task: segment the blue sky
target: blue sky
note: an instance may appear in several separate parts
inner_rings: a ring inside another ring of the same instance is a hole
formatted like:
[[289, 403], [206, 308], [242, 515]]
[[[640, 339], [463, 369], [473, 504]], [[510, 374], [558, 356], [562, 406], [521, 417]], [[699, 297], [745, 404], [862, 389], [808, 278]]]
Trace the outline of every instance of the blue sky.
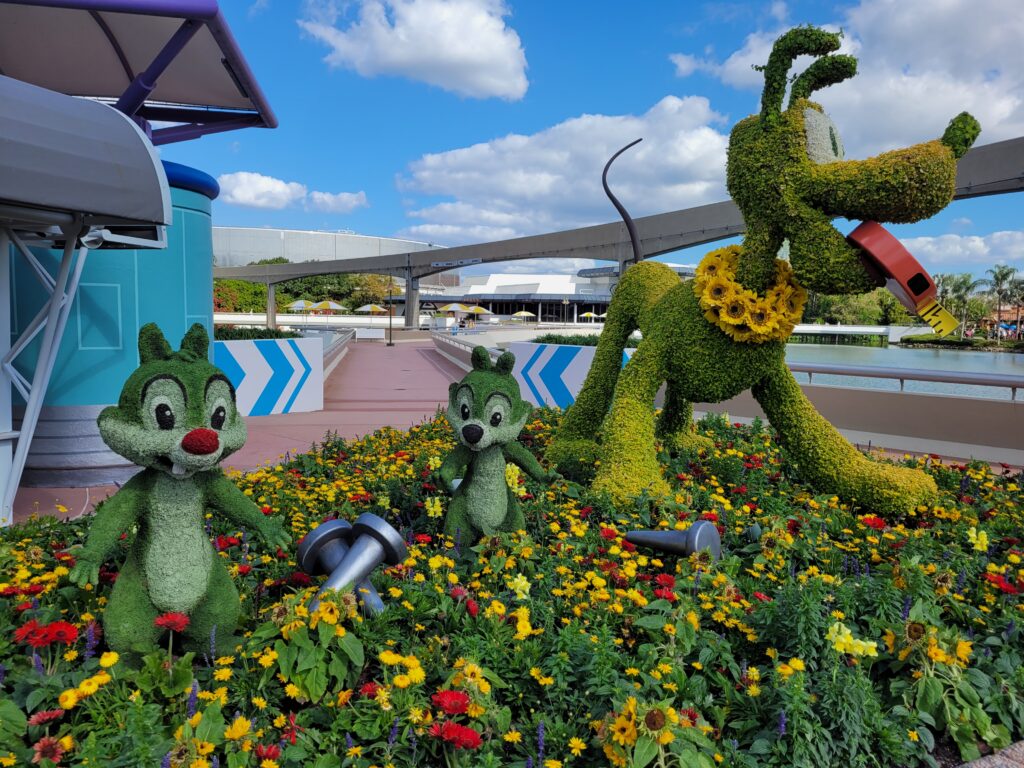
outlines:
[[[940, 136], [950, 117], [967, 108], [983, 123], [980, 144], [1024, 135], [1024, 14], [1006, 15], [1006, 0], [861, 0], [849, 3], [751, 2], [470, 0], [222, 0], [222, 9], [281, 123], [277, 130], [245, 130], [162, 148], [164, 158], [196, 166], [219, 178], [224, 191], [214, 208], [215, 224], [354, 231], [364, 234], [405, 237], [446, 245], [479, 242], [611, 221], [617, 217], [600, 190], [600, 168], [614, 149], [641, 135], [646, 141], [619, 160], [612, 172], [613, 188], [635, 217], [724, 199], [724, 151], [732, 124], [757, 109], [761, 80], [750, 64], [765, 62], [772, 40], [793, 25], [809, 23], [844, 29], [844, 49], [861, 59], [857, 78], [816, 94], [842, 133], [848, 157], [859, 158]], [[955, 203], [931, 221], [892, 228], [932, 272], [983, 271], [997, 260], [1024, 268], [1023, 197], [1007, 195]], [[508, 264], [508, 271], [574, 271], [589, 261]], [[693, 263], [707, 247], [671, 256], [668, 260]]]

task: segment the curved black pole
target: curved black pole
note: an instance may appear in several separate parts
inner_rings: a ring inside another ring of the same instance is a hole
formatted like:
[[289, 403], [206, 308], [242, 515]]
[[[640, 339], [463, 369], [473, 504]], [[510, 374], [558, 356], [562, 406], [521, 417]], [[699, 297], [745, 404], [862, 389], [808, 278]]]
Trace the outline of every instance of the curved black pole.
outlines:
[[605, 165], [602, 176], [602, 185], [607, 196], [620, 214], [628, 230], [634, 255], [634, 259], [637, 263], [643, 259], [639, 238], [635, 225], [631, 217], [624, 207], [610, 189], [607, 180], [608, 171], [613, 162], [623, 153], [644, 139], [640, 138], [628, 144], [616, 152]]

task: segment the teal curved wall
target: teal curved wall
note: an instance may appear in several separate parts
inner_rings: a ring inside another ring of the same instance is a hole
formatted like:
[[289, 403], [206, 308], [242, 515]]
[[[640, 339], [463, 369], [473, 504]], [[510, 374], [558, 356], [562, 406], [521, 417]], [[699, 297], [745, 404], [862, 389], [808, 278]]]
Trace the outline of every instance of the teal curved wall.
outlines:
[[[139, 364], [137, 345], [138, 328], [151, 321], [158, 324], [174, 348], [189, 327], [195, 322], [205, 325], [212, 338], [212, 254], [211, 199], [204, 194], [172, 186], [173, 225], [167, 228], [168, 247], [163, 250], [90, 250], [44, 401], [47, 406], [105, 405], [116, 402], [124, 381]], [[27, 264], [16, 256], [12, 261], [13, 306], [12, 339], [16, 337], [38, 312], [46, 296]], [[23, 373], [34, 368], [38, 340], [15, 363]], [[52, 275], [56, 273], [60, 253], [53, 251], [35, 251]]]

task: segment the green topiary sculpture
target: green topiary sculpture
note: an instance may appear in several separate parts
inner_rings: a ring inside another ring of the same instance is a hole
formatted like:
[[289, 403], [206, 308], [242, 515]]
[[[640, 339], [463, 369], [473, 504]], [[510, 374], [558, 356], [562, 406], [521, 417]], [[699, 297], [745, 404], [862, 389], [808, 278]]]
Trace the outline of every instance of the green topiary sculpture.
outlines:
[[478, 346], [472, 352], [472, 370], [459, 382], [450, 384], [447, 416], [459, 443], [442, 463], [439, 472], [443, 485], [450, 490], [457, 473], [465, 468], [464, 479], [453, 492], [444, 527], [446, 534], [468, 540], [500, 531], [516, 531], [525, 527], [524, 516], [506, 479], [506, 463], [510, 462], [517, 465], [535, 479], [541, 481], [557, 479], [557, 473], [546, 471], [526, 448], [516, 440], [532, 411], [532, 405], [521, 399], [519, 385], [512, 375], [515, 359], [511, 353], [504, 352], [493, 366], [486, 347]]
[[190, 619], [183, 635], [191, 646], [206, 650], [215, 636], [217, 648], [230, 650], [241, 604], [237, 590], [204, 529], [207, 508], [263, 538], [272, 548], [286, 546], [291, 539], [276, 521], [266, 516], [223, 474], [218, 462], [245, 444], [246, 425], [236, 409], [234, 389], [223, 373], [207, 361], [209, 341], [204, 326], [196, 324], [186, 333], [178, 353], [173, 353], [157, 325], [148, 324], [139, 331], [140, 365], [123, 386], [118, 405], [104, 409], [98, 418], [101, 437], [112, 450], [144, 468], [99, 507], [69, 578], [80, 586], [97, 583], [99, 566], [111, 555], [123, 535], [128, 537], [129, 555], [121, 568], [103, 617], [108, 646], [123, 653], [153, 648], [162, 631], [153, 621], [165, 612], [182, 613]]
[[[855, 75], [856, 59], [831, 53], [839, 47], [839, 35], [808, 26], [791, 30], [776, 41], [766, 66], [761, 112], [739, 122], [730, 133], [726, 184], [747, 223], [743, 246], [724, 248], [705, 256], [692, 283], [683, 284], [665, 264], [641, 263], [626, 270], [615, 292], [591, 369], [546, 456], [568, 476], [583, 479], [599, 459], [594, 485], [621, 501], [645, 492], [659, 495], [667, 490], [653, 446], [659, 437], [672, 449], [700, 446], [702, 439], [691, 433], [691, 402], [722, 402], [750, 388], [804, 476], [818, 488], [882, 513], [900, 513], [936, 498], [934, 481], [922, 472], [874, 463], [852, 447], [809, 403], [784, 363], [784, 342], [801, 316], [807, 288], [824, 293], [859, 293], [874, 289], [880, 282], [862, 260], [865, 255], [830, 224], [836, 216], [908, 223], [936, 214], [952, 200], [957, 160], [969, 149], [981, 128], [967, 112], [953, 119], [942, 138], [860, 161], [845, 161], [839, 135], [819, 104], [807, 100], [813, 91]], [[788, 106], [782, 109], [788, 71], [795, 57], [805, 54], [819, 57], [792, 84]], [[622, 369], [622, 351], [630, 334], [638, 328], [644, 337], [631, 361]], [[667, 382], [664, 411], [656, 425], [652, 402], [661, 383]], [[775, 258], [788, 240], [789, 262]]]

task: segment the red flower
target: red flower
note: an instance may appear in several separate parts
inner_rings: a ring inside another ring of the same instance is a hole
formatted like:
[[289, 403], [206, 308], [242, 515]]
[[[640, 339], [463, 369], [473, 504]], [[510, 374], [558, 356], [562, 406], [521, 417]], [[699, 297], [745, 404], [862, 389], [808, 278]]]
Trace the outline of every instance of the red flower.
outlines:
[[272, 514], [272, 508], [268, 505], [263, 505], [261, 508], [262, 515], [263, 514], [268, 516]]
[[380, 687], [376, 682], [371, 681], [363, 685], [359, 691], [362, 696], [369, 698], [375, 697]]
[[451, 721], [435, 722], [428, 731], [432, 737], [439, 738], [453, 744], [456, 748], [469, 749], [476, 749], [483, 743], [480, 734], [473, 729]]
[[593, 510], [593, 506], [585, 506], [580, 509], [578, 513], [580, 519], [585, 520], [591, 514]]
[[236, 546], [240, 544], [240, 540], [234, 536], [228, 536], [220, 535], [216, 537], [215, 545], [217, 550], [219, 551], [227, 549], [232, 546]]
[[676, 581], [673, 575], [665, 573], [661, 573], [654, 577], [655, 583], [662, 587], [672, 589], [676, 586]]
[[1006, 578], [1001, 574], [987, 573], [982, 577], [997, 587], [1003, 592], [1007, 594], [1017, 594], [1019, 590], [1015, 586], [1008, 582]]
[[33, 747], [35, 754], [32, 760], [32, 764], [40, 764], [44, 759], [59, 764], [64, 754], [64, 749], [58, 740], [49, 736], [45, 736], [38, 741]]
[[670, 589], [666, 587], [662, 587], [654, 590], [655, 597], [666, 600], [671, 603], [675, 602], [678, 599], [675, 593]]
[[434, 705], [450, 715], [462, 714], [466, 712], [470, 701], [469, 696], [465, 693], [460, 691], [444, 690], [433, 695], [432, 700]]
[[23, 612], [32, 608], [33, 606], [31, 601], [26, 601], [15, 606], [15, 610], [19, 612]]
[[56, 709], [54, 710], [40, 711], [30, 717], [27, 724], [30, 726], [39, 726], [60, 718], [64, 715], [65, 711], [62, 709]]
[[154, 625], [159, 628], [166, 629], [173, 632], [181, 633], [186, 629], [190, 621], [188, 616], [179, 612], [167, 612], [158, 617], [154, 621]]
[[756, 599], [762, 602], [771, 602], [772, 598], [761, 592], [754, 592], [753, 595]]
[[238, 573], [242, 575], [246, 575], [251, 572], [252, 566], [247, 564], [243, 564], [238, 566]]
[[279, 745], [275, 744], [265, 746], [259, 743], [255, 748], [255, 755], [258, 760], [277, 760], [281, 754], [281, 749]]
[[26, 643], [33, 648], [41, 648], [53, 642], [47, 627], [43, 625], [39, 625], [35, 619], [32, 619], [14, 632], [15, 643]]
[[68, 622], [58, 621], [47, 625], [47, 631], [49, 635], [50, 642], [54, 642], [63, 643], [70, 646], [78, 639], [78, 628]]
[[602, 527], [600, 531], [600, 536], [606, 540], [615, 540], [618, 536], [617, 532], [611, 528]]
[[474, 618], [478, 615], [479, 611], [479, 607], [477, 603], [474, 599], [470, 598], [466, 600], [466, 609], [470, 616]]
[[885, 521], [879, 517], [871, 515], [862, 518], [861, 522], [865, 525], [873, 529], [880, 530], [884, 529], [886, 525]]
[[458, 585], [451, 588], [450, 595], [453, 599], [458, 600], [467, 596], [469, 592], [463, 587]]
[[432, 539], [431, 535], [427, 534], [416, 534], [414, 537], [415, 542], [422, 545], [426, 545], [431, 543]]

